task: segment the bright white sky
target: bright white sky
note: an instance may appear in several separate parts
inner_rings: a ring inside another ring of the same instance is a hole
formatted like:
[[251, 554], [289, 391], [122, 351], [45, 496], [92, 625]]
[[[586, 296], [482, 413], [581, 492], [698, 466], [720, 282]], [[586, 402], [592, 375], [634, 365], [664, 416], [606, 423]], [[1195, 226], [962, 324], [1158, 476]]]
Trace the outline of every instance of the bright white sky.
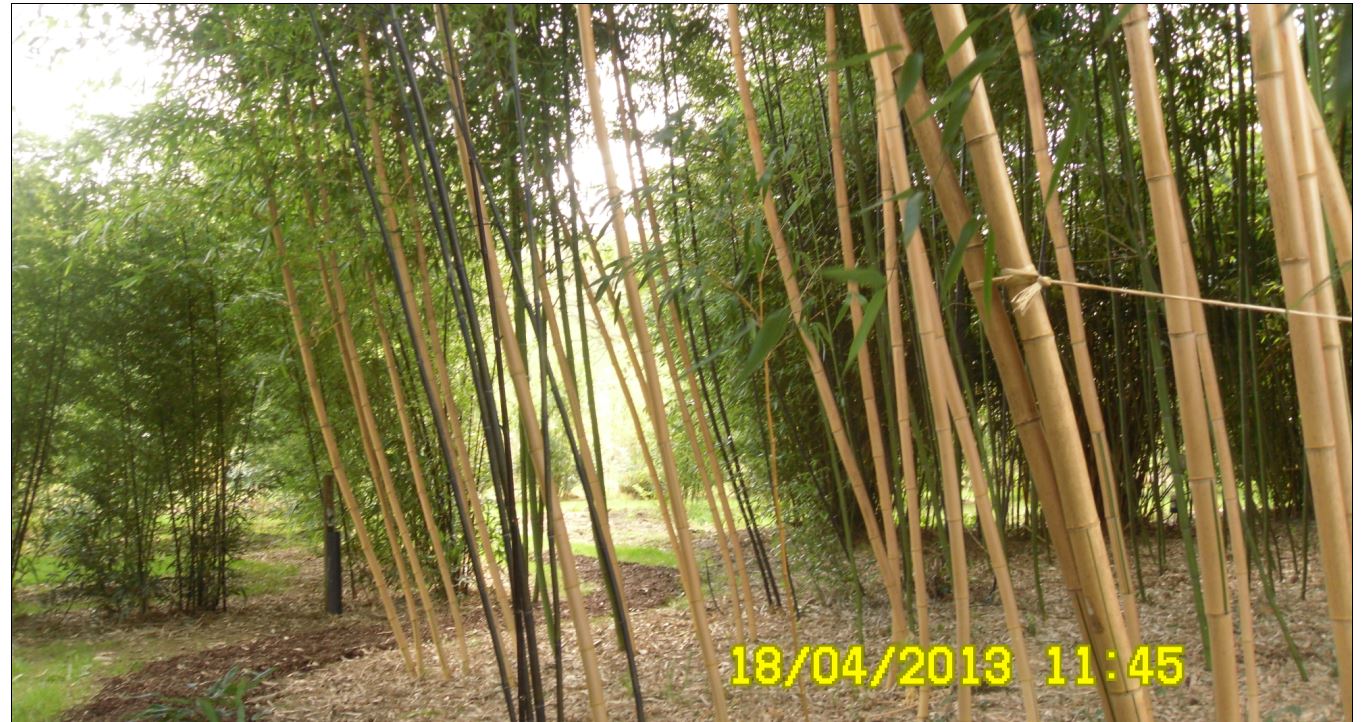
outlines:
[[[83, 28], [78, 6], [26, 4], [11, 7], [12, 133], [22, 130], [45, 135], [62, 140], [83, 124], [83, 119], [100, 115], [125, 115], [154, 99], [156, 86], [165, 69], [165, 57], [126, 40], [106, 44], [93, 38], [96, 30]], [[117, 28], [124, 11], [118, 6], [92, 6], [89, 12], [92, 26], [104, 29], [104, 17], [109, 15], [111, 28]], [[92, 38], [81, 44], [82, 37]]]
[[[90, 29], [85, 28], [76, 5], [18, 4], [11, 7], [11, 57], [12, 67], [11, 134], [24, 131], [42, 134], [56, 140], [65, 139], [95, 115], [126, 115], [155, 99], [157, 85], [166, 72], [167, 55], [118, 36], [124, 11], [120, 6], [90, 6]], [[599, 201], [604, 195], [605, 174], [589, 127], [579, 128], [579, 142], [574, 154], [574, 172], [585, 195], [585, 210], [595, 226], [606, 222], [610, 215]], [[603, 98], [609, 123], [614, 124], [617, 102], [615, 82], [609, 63], [599, 65]], [[627, 188], [625, 144], [613, 139], [611, 149], [620, 184]], [[656, 132], [662, 124], [661, 113], [643, 109], [639, 119], [643, 133]], [[652, 170], [666, 164], [666, 155], [646, 146], [646, 160]], [[106, 42], [94, 38], [98, 30], [108, 30], [113, 37]], [[150, 12], [148, 5], [133, 12]]]

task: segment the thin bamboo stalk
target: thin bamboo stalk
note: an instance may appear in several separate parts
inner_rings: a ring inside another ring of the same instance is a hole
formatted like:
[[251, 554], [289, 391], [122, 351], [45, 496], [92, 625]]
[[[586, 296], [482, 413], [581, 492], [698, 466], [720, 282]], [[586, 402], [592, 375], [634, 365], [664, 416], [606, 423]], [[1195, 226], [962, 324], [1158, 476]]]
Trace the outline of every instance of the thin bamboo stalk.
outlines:
[[[468, 201], [487, 269], [488, 288], [494, 319], [500, 331], [499, 339], [512, 381], [536, 482], [543, 490], [563, 577], [564, 588], [583, 666], [591, 716], [598, 721], [607, 719], [604, 694], [590, 620], [587, 616], [573, 550], [561, 507], [559, 486], [546, 465], [547, 455], [543, 444], [544, 440], [533, 394], [530, 389], [528, 371], [517, 340], [517, 334], [508, 309], [506, 293], [483, 195], [478, 190], [479, 185], [466, 146], [473, 141], [466, 137], [456, 144]], [[462, 96], [454, 86], [459, 82], [460, 72], [455, 60], [441, 45], [451, 99]], [[613, 562], [613, 549], [607, 537], [607, 565]], [[462, 119], [458, 124], [462, 136], [468, 126]], [[606, 523], [599, 515], [597, 525]]]
[[[668, 488], [668, 494], [680, 543], [678, 563], [706, 673], [714, 714], [717, 721], [728, 720], [724, 688], [719, 675], [718, 664], [708, 625], [694, 553], [692, 537], [683, 500], [657, 365], [651, 344], [643, 342], [650, 338], [635, 274], [631, 271], [622, 275], [636, 336], [641, 339], [640, 354], [646, 377], [646, 399]], [[620, 262], [624, 268], [630, 269], [632, 255], [625, 226], [621, 195], [609, 147], [609, 136], [603, 111], [596, 65], [596, 49], [590, 5], [580, 4], [576, 7], [582, 57], [595, 135], [603, 166], [612, 212], [612, 225]]]
[[[784, 577], [787, 583], [788, 597], [791, 602], [786, 608], [791, 637], [792, 648], [800, 648], [800, 637], [795, 592], [791, 575], [787, 533], [783, 518], [779, 491], [778, 450], [772, 406], [770, 357], [763, 360], [764, 394], [763, 398], [768, 452], [769, 479], [779, 546], [779, 551]], [[798, 687], [803, 718], [809, 719], [809, 705], [803, 678]], [[758, 278], [759, 292], [759, 318], [763, 317], [762, 275]]]
[[[429, 357], [433, 360], [437, 385], [447, 426], [450, 431], [458, 467], [458, 478], [468, 507], [476, 536], [478, 550], [483, 554], [485, 568], [489, 571], [490, 583], [506, 632], [511, 634], [515, 628], [511, 602], [491, 540], [464, 431], [460, 411], [455, 401], [444, 346], [436, 323], [437, 313], [434, 302], [424, 239], [414, 212], [410, 222], [413, 240], [416, 250], [415, 259], [421, 290], [421, 313], [423, 317]], [[399, 144], [399, 154], [412, 208], [416, 206], [414, 185], [403, 144]]]
[[[444, 678], [449, 679], [450, 673], [439, 628], [436, 622], [424, 572], [408, 527], [379, 430], [353, 335], [347, 302], [340, 282], [334, 254], [322, 260], [323, 282], [330, 288], [328, 297], [334, 318], [333, 329], [337, 337], [360, 423], [362, 440], [366, 445], [372, 473], [394, 559], [407, 600], [414, 639], [420, 644], [418, 608], [427, 624]], [[416, 651], [420, 676], [421, 646]], [[416, 587], [415, 600], [410, 587]], [[409, 568], [412, 581], [409, 586]]]
[[[1330, 404], [1318, 323], [1298, 316], [1287, 317], [1296, 386], [1321, 549], [1322, 563], [1337, 659], [1339, 692], [1345, 719], [1352, 715], [1352, 605], [1351, 532], [1345, 514], [1333, 423], [1321, 412]], [[1284, 75], [1283, 51], [1275, 34], [1276, 8], [1252, 4], [1249, 11], [1255, 84], [1260, 113], [1272, 217], [1286, 300], [1289, 305], [1311, 292], [1312, 280], [1303, 228], [1305, 211], [1295, 185], [1297, 177]]]
[[[879, 408], [877, 403], [869, 349], [870, 337], [856, 350], [858, 372], [875, 476], [888, 563], [896, 588], [900, 588], [902, 563], [894, 517], [894, 506]], [[825, 20], [828, 114], [836, 205], [843, 265], [850, 270], [856, 267], [849, 198], [844, 157], [837, 63], [838, 58], [835, 7], [831, 5], [825, 5]], [[864, 321], [859, 285], [851, 280], [846, 284], [853, 330], [862, 328]], [[901, 644], [907, 637], [907, 625], [902, 612], [899, 618], [892, 617], [892, 641]], [[891, 285], [887, 276], [887, 307], [898, 314], [898, 305], [889, 304], [889, 296], [893, 291], [898, 302], [898, 288]], [[922, 555], [914, 560], [915, 570], [922, 569]], [[887, 261], [888, 266], [896, 265], [892, 254]]]
[[[898, 570], [889, 569], [885, 545], [878, 527], [879, 520], [870, 502], [865, 481], [853, 450], [821, 356], [804, 324], [804, 308], [796, 278], [794, 266], [777, 211], [774, 198], [769, 188], [763, 188], [762, 193], [764, 217], [779, 265], [791, 315], [806, 351], [805, 355], [840, 462], [846, 473], [862, 518], [882, 582], [892, 606], [892, 615], [896, 615], [896, 604], [900, 606], [899, 614], [903, 615], [901, 592], [898, 581]], [[766, 173], [766, 164], [744, 63], [737, 5], [729, 4], [728, 9], [730, 45], [756, 178], [762, 178]]]
[[[672, 344], [665, 338], [662, 349], [683, 425], [714, 521], [720, 549], [731, 591], [731, 602], [736, 612], [735, 637], [744, 629], [750, 642], [757, 640], [757, 606], [753, 596], [742, 546], [724, 487], [724, 474], [719, 465], [719, 457], [707, 422], [694, 420], [692, 408], [700, 414], [704, 408], [696, 374], [681, 372], [692, 367], [689, 349], [684, 337], [681, 319], [675, 299], [663, 302], [654, 277], [651, 273], [646, 281], [658, 326], [671, 330]], [[650, 232], [655, 240], [662, 238], [651, 194], [646, 199], [645, 208], [641, 208], [639, 186], [648, 187], [647, 169], [644, 164], [642, 150], [638, 144], [629, 144], [637, 153], [626, 153], [626, 177], [633, 203], [637, 229], [642, 252], [651, 253]], [[617, 72], [618, 92], [622, 99], [619, 108], [622, 125], [637, 139], [641, 136], [632, 116], [627, 112], [631, 104], [627, 88], [622, 85], [622, 73]], [[657, 258], [658, 277], [666, 287], [670, 284], [668, 265], [659, 248]], [[632, 159], [638, 159], [640, 185], [636, 186], [635, 164]], [[684, 375], [688, 381], [685, 393], [680, 381]], [[737, 610], [742, 610], [747, 626], [741, 620]], [[647, 217], [649, 230], [644, 226]]]
[[437, 525], [428, 492], [419, 451], [412, 431], [407, 402], [390, 337], [380, 309], [378, 292], [371, 274], [366, 274], [366, 280], [369, 288], [372, 311], [384, 354], [395, 407], [403, 437], [414, 488], [417, 494], [424, 522], [436, 561], [451, 618], [455, 628], [464, 672], [470, 673], [470, 662], [462, 613], [455, 590], [441, 531]]
[[[1027, 648], [998, 524], [995, 517], [976, 439], [966, 409], [959, 381], [951, 362], [935, 286], [921, 231], [916, 227], [905, 250], [920, 333], [924, 338], [923, 351], [930, 378], [930, 394], [933, 398], [935, 421], [950, 447], [951, 431], [941, 417], [950, 416], [966, 459], [975, 497], [975, 506], [1003, 608], [1013, 648], [1020, 662], [1016, 667], [1027, 719], [1036, 719], [1038, 715], [1032, 670], [1028, 660]], [[873, 58], [883, 162], [889, 167], [896, 191], [906, 194], [912, 187], [890, 60], [882, 54]], [[877, 47], [885, 47], [874, 15], [863, 7], [864, 33], [876, 38]], [[888, 263], [898, 255], [896, 236], [889, 227], [886, 233], [886, 257]], [[947, 487], [952, 478], [944, 469], [944, 487], [949, 496], [959, 492]]]
[[[892, 252], [896, 232], [894, 223], [893, 186], [887, 163], [881, 162], [881, 195], [885, 215], [884, 238], [888, 251], [883, 254], [887, 294], [886, 299], [900, 456], [900, 469], [908, 527], [908, 541], [912, 566], [916, 623], [918, 644], [926, 649], [932, 645], [928, 609], [927, 571], [924, 559], [922, 521], [911, 420], [913, 401], [909, 394], [907, 360], [902, 319], [900, 266], [897, 253]], [[918, 690], [917, 718], [926, 719], [928, 715], [929, 689]], [[879, 143], [881, 158], [885, 158], [884, 148]]]
[[[1140, 637], [1138, 612], [1131, 572], [1131, 563], [1123, 533], [1113, 459], [1098, 393], [1078, 289], [1068, 286], [1062, 288], [1071, 348], [1078, 377], [1083, 410], [1095, 459], [1115, 569], [1115, 574], [1129, 636], [1135, 643]], [[1019, 4], [1011, 4], [1012, 27], [1019, 55], [1038, 180], [1045, 197], [1046, 224], [1055, 250], [1057, 267], [1063, 281], [1076, 281], [1075, 268], [1060, 204], [1060, 194], [1053, 189], [1053, 164], [1050, 152], [1035, 53], [1026, 15]]]
[[[1207, 404], [1193, 316], [1199, 308], [1189, 301], [1166, 299], [1165, 306], [1192, 500], [1205, 612], [1209, 628], [1208, 656], [1214, 676], [1214, 701], [1219, 718], [1230, 719], [1240, 717], [1234, 629], [1229, 607], [1224, 550], [1215, 489], [1217, 475], [1210, 436]], [[1163, 291], [1190, 297], [1198, 294], [1197, 284], [1188, 284], [1192, 274], [1183, 246], [1183, 212], [1171, 165], [1155, 74], [1154, 59], [1148, 29], [1150, 19], [1145, 4], [1133, 4], [1123, 21], [1144, 170], [1151, 199]]]
[[[586, 293], [586, 299], [592, 311], [597, 330], [615, 375], [627, 408], [655, 498], [660, 506], [661, 517], [672, 548], [675, 554], [678, 546], [678, 538], [671, 513], [668, 511], [667, 500], [652, 453], [647, 440], [630, 385], [618, 358], [610, 331], [603, 316], [596, 294]], [[575, 257], [574, 262], [577, 281], [584, 288], [591, 287], [580, 259]], [[641, 374], [635, 377], [642, 386], [644, 380]], [[618, 314], [617, 319], [625, 329]]]
[[[1144, 690], [1123, 673], [1133, 651], [1123, 620], [1099, 524], [1075, 414], [1045, 304], [1038, 293], [1021, 292], [1013, 298], [1014, 314], [1048, 439], [1065, 517], [1071, 533], [1080, 584], [1087, 607], [1094, 618], [1088, 629], [1106, 629], [1111, 635], [1110, 643], [1116, 659], [1101, 661], [1101, 669], [1114, 669], [1116, 678], [1104, 685], [1116, 720], [1145, 719], [1151, 715]], [[996, 239], [996, 249], [1003, 267], [1034, 269], [983, 84], [974, 80], [963, 121], [969, 151], [981, 190], [982, 202]], [[960, 4], [932, 7], [939, 38], [946, 50], [968, 26]], [[973, 42], [966, 38], [948, 58], [948, 69], [954, 77], [964, 72], [976, 56]]]
[[354, 526], [367, 568], [375, 585], [391, 631], [409, 674], [415, 674], [416, 669], [411, 648], [388, 587], [386, 579], [364, 522], [362, 511], [352, 489], [325, 404], [309, 337], [306, 331], [293, 277], [288, 263], [277, 203], [272, 195], [267, 200], [273, 241], [281, 261], [281, 272], [295, 337], [304, 369], [311, 401], [331, 467], [345, 506]]

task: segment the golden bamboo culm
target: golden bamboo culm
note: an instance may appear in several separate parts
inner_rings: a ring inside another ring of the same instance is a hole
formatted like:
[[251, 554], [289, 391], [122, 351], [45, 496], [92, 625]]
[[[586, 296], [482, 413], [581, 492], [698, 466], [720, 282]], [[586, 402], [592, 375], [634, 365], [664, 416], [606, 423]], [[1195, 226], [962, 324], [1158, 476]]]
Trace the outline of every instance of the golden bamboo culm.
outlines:
[[[1072, 546], [1087, 539], [1083, 526], [1072, 531], [1062, 503], [1048, 439], [1021, 352], [999, 294], [983, 294], [984, 274], [983, 238], [977, 231], [968, 238], [962, 267], [970, 283], [971, 294], [982, 319], [987, 340], [1002, 382], [1007, 406], [1014, 421], [1057, 559], [1064, 585], [1085, 638], [1094, 648], [1113, 649], [1108, 626], [1092, 623], [1077, 571], [1077, 556]], [[923, 156], [937, 204], [947, 222], [949, 233], [961, 238], [972, 215], [953, 162], [943, 149], [941, 130], [929, 110], [930, 100], [921, 79], [905, 98], [904, 108], [918, 152]], [[887, 38], [887, 54], [898, 79], [900, 70], [913, 48], [904, 30], [897, 7], [882, 5], [872, 7], [880, 30]], [[1100, 700], [1106, 714], [1112, 717], [1112, 707], [1106, 687], [1100, 687]]]
[[[1290, 315], [1287, 322], [1314, 509], [1337, 664], [1340, 700], [1346, 720], [1352, 716], [1352, 598], [1351, 529], [1345, 513], [1344, 490], [1349, 481], [1342, 477], [1335, 445], [1351, 441], [1339, 439], [1332, 415], [1331, 390], [1328, 386], [1320, 323], [1302, 316]], [[1277, 7], [1256, 4], [1250, 7], [1251, 48], [1257, 104], [1261, 122], [1270, 209], [1286, 304], [1289, 308], [1311, 294], [1313, 278], [1306, 234], [1306, 214], [1316, 210], [1302, 208], [1285, 77], [1285, 53], [1276, 24], [1284, 14]]]
[[[1133, 651], [1122, 615], [1090, 485], [1090, 479], [1067, 382], [1043, 298], [1035, 293], [1016, 295], [1013, 314], [1037, 396], [1066, 520], [1072, 538], [1080, 584], [1089, 610], [1096, 618], [1090, 627], [1108, 630], [1115, 660], [1104, 660], [1101, 668], [1114, 670], [1113, 678], [1103, 685], [1115, 719], [1148, 719], [1151, 715], [1146, 691], [1122, 673]], [[1000, 265], [1009, 268], [1034, 269], [983, 82], [973, 79], [962, 125], [988, 222], [994, 232]], [[958, 42], [968, 25], [961, 5], [934, 5], [932, 12], [939, 39], [944, 49], [955, 48], [947, 60], [949, 72], [955, 77], [964, 73], [977, 56], [971, 39]]]

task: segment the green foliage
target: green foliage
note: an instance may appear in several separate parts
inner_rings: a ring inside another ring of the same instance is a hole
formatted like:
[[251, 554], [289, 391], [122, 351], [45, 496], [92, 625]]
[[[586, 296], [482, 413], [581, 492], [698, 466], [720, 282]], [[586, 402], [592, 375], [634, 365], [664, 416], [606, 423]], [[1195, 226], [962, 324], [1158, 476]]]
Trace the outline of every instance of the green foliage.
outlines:
[[259, 686], [273, 670], [269, 669], [256, 673], [233, 666], [224, 676], [214, 681], [199, 694], [189, 697], [164, 697], [132, 718], [138, 720], [154, 720], [160, 722], [223, 722], [230, 719], [239, 722], [257, 719], [256, 714], [249, 715], [245, 704], [246, 696]]

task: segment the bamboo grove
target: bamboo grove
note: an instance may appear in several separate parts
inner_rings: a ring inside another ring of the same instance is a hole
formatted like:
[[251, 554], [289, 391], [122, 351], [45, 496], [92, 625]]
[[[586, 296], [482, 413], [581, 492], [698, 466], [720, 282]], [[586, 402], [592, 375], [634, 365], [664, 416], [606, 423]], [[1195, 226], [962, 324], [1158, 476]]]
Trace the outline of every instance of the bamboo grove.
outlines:
[[[904, 644], [1008, 643], [1019, 663], [1010, 689], [1028, 720], [1044, 716], [1033, 619], [1073, 618], [1080, 643], [1117, 652], [1098, 671], [1122, 670], [1149, 636], [1139, 612], [1151, 580], [1175, 569], [1198, 620], [1217, 719], [1261, 718], [1255, 625], [1268, 619], [1299, 655], [1278, 599], [1324, 584], [1341, 712], [1352, 713], [1352, 336], [1350, 12], [1337, 6], [275, 6], [160, 8], [137, 36], [171, 51], [180, 85], [149, 110], [55, 149], [35, 141], [13, 168], [14, 375], [12, 567], [53, 548], [80, 589], [123, 611], [226, 606], [249, 506], [265, 489], [284, 488], [311, 520], [324, 476], [340, 491], [351, 586], [380, 606], [407, 672], [459, 682], [475, 666], [494, 667], [508, 718], [658, 716], [609, 509], [619, 488], [647, 498], [666, 532], [711, 717], [732, 717], [725, 654], [730, 644], [819, 642], [801, 607], [833, 586], [856, 599], [857, 625]], [[1110, 720], [1158, 717], [1160, 698], [1120, 673], [1094, 687], [1092, 702]], [[972, 687], [905, 696], [903, 712], [924, 720], [944, 697], [959, 720], [972, 718]], [[984, 585], [1004, 616], [1003, 638], [985, 640], [972, 618]], [[93, 182], [91, 166], [139, 146], [154, 148], [138, 166]], [[591, 542], [575, 545], [562, 503], [584, 499]], [[583, 556], [594, 557], [607, 609], [588, 609]], [[764, 620], [779, 619], [788, 638], [760, 640]], [[818, 548], [833, 572], [808, 569], [806, 549]], [[1042, 565], [1055, 564], [1063, 589], [1045, 588]], [[601, 657], [624, 658], [621, 683]], [[621, 452], [640, 463], [617, 479]], [[951, 625], [930, 621], [941, 601]]]

